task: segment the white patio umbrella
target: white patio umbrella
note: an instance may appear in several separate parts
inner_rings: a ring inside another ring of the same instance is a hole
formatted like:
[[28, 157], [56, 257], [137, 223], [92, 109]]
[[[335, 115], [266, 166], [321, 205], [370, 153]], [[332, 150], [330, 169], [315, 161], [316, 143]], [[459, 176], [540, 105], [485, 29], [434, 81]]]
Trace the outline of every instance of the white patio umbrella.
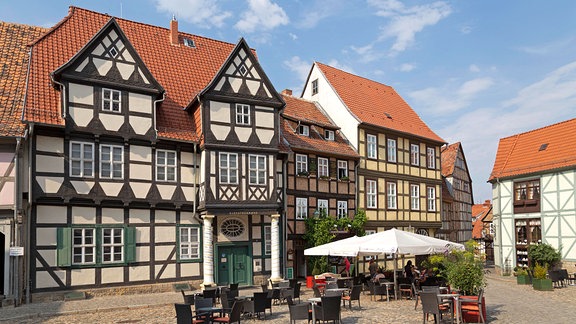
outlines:
[[342, 256], [355, 257], [358, 255], [359, 243], [367, 238], [363, 237], [354, 236], [348, 238], [328, 243], [314, 247], [310, 248], [304, 250], [304, 255], [309, 256]]

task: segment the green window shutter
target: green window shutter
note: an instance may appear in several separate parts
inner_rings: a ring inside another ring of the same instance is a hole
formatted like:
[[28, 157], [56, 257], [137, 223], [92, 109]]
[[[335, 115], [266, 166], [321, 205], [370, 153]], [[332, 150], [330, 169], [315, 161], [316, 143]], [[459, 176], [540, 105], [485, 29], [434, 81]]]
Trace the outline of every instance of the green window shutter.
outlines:
[[57, 230], [57, 265], [61, 267], [71, 266], [72, 252], [72, 229], [68, 227], [58, 227]]
[[136, 228], [134, 227], [126, 227], [125, 230], [125, 261], [126, 263], [135, 262], [136, 260]]

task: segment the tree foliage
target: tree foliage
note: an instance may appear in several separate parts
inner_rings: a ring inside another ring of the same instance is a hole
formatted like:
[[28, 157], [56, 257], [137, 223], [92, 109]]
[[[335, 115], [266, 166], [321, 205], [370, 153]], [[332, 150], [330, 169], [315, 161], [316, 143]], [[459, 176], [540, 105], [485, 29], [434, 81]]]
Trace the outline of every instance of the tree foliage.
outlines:
[[548, 268], [554, 266], [561, 261], [561, 253], [549, 244], [545, 243], [534, 245], [530, 245], [528, 249], [528, 258], [532, 267], [534, 267], [539, 264]]
[[[366, 216], [364, 210], [358, 210], [354, 218], [352, 219], [346, 217], [338, 219], [327, 215], [323, 212], [319, 216], [306, 219], [306, 231], [304, 234], [304, 239], [306, 242], [308, 248], [317, 246], [331, 242], [335, 237], [333, 231], [335, 228], [342, 229], [349, 229], [350, 232], [362, 237], [365, 233], [364, 226], [366, 222]], [[329, 270], [328, 260], [327, 256], [309, 256], [309, 269], [312, 269], [312, 275], [323, 273]]]

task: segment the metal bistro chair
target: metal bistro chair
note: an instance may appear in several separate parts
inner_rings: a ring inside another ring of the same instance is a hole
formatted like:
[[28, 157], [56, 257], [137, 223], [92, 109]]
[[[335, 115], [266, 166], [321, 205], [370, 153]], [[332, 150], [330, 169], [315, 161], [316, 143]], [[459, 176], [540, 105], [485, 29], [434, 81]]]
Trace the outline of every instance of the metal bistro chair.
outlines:
[[430, 292], [422, 291], [420, 294], [422, 304], [423, 316], [423, 323], [427, 322], [429, 314], [433, 314], [435, 319], [435, 323], [441, 322], [442, 316], [444, 314], [450, 314], [451, 324], [453, 321], [453, 315], [452, 308], [446, 305], [442, 305], [439, 303], [437, 294], [434, 292]]
[[335, 296], [327, 297], [325, 296], [321, 298], [321, 305], [314, 305], [315, 320], [339, 322], [341, 324], [341, 296]]
[[201, 319], [197, 314], [197, 316], [193, 316], [190, 304], [185, 304], [175, 303], [175, 308], [177, 320], [177, 324], [198, 324], [206, 322], [203, 314]]

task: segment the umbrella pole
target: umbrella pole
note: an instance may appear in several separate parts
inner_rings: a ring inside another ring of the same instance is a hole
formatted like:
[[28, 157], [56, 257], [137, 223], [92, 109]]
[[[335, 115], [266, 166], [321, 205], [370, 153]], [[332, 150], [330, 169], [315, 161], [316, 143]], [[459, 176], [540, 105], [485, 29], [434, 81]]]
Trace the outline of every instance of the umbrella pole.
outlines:
[[394, 280], [394, 293], [396, 301], [398, 298], [398, 293], [397, 274], [397, 253], [394, 253], [393, 256], [393, 260], [394, 266], [393, 264], [394, 272], [393, 276]]

